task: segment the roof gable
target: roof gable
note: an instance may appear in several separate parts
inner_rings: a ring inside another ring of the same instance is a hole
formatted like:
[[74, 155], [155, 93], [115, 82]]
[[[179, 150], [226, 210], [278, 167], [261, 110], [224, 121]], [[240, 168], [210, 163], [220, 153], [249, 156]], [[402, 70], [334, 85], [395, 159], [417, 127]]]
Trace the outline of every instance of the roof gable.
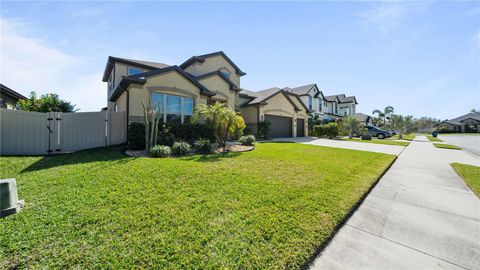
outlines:
[[162, 63], [147, 61], [131, 59], [109, 56], [107, 62], [104, 72], [102, 80], [103, 82], [107, 82], [109, 78], [111, 72], [114, 66], [114, 62], [122, 63], [127, 65], [131, 65], [144, 68], [152, 69], [156, 69], [163, 68], [171, 66], [170, 65]]
[[2, 84], [0, 84], [0, 92], [3, 96], [5, 94], [18, 99], [26, 99], [28, 98], [24, 96], [10, 88]]
[[198, 80], [199, 80], [213, 76], [218, 76], [227, 83], [232, 91], [239, 92], [240, 90], [231, 80], [227, 78], [219, 71], [214, 71], [212, 72], [207, 73], [197, 76], [194, 77]]
[[246, 73], [241, 70], [223, 51], [217, 51], [219, 52], [215, 52], [207, 54], [197, 56], [193, 56], [180, 65], [180, 68], [185, 69], [191, 65], [198, 62], [202, 63], [205, 62], [206, 58], [207, 58], [220, 55], [221, 56], [230, 64], [233, 66], [237, 74], [241, 76], [246, 75]]

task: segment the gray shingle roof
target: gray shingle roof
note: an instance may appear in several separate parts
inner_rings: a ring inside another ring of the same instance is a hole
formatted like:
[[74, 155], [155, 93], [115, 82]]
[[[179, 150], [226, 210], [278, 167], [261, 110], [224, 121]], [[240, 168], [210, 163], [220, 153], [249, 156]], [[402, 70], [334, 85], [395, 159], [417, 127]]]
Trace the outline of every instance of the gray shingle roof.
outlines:
[[341, 94], [337, 95], [325, 96], [325, 99], [330, 102], [333, 102], [337, 97], [339, 101], [341, 103], [348, 103], [353, 102], [357, 104], [355, 96], [345, 96], [345, 94]]
[[292, 88], [286, 87], [283, 89], [286, 91], [294, 93], [298, 95], [304, 95], [308, 94], [308, 92], [316, 85], [314, 84], [309, 84], [307, 85]]
[[472, 112], [467, 114], [466, 114], [456, 118], [445, 121], [446, 122], [455, 125], [460, 125], [464, 124], [461, 122], [467, 119], [474, 119], [480, 121], [480, 113], [476, 113]]
[[281, 91], [281, 89], [277, 87], [272, 87], [274, 88], [271, 88], [255, 92], [249, 91], [244, 89], [239, 93], [255, 98], [248, 102], [248, 105], [251, 105], [260, 103], [264, 101], [270, 97], [274, 94], [280, 91]]

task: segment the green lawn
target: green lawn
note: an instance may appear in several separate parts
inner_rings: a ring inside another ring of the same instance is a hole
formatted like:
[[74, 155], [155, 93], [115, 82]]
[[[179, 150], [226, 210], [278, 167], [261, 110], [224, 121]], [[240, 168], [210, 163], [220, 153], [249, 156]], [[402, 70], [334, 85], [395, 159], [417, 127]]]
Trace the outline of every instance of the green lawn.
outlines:
[[443, 142], [442, 140], [437, 137], [433, 137], [432, 135], [426, 135], [429, 141], [434, 142]]
[[460, 177], [464, 179], [465, 182], [480, 199], [480, 167], [476, 166], [469, 165], [457, 163], [452, 163], [451, 165], [460, 176]]
[[438, 148], [447, 149], [457, 150], [461, 150], [461, 148], [454, 145], [447, 144], [443, 143], [433, 143], [434, 146]]
[[382, 144], [389, 145], [408, 146], [409, 144], [409, 142], [400, 141], [390, 140], [383, 139], [383, 140], [372, 138], [372, 140], [364, 140], [353, 138], [352, 139], [348, 138], [342, 138], [342, 140], [349, 141], [360, 142], [369, 143]]
[[[403, 140], [413, 141], [412, 140], [414, 139], [416, 135], [414, 134], [403, 134]], [[399, 140], [399, 135], [395, 135], [389, 138], [386, 139], [395, 140]]]
[[0, 220], [0, 269], [13, 268], [76, 268], [80, 269], [103, 268], [115, 269], [128, 268], [194, 269], [282, 268], [300, 268], [326, 240], [394, 159], [393, 155], [289, 143], [259, 143], [256, 150], [244, 153], [216, 154], [205, 156], [198, 155], [175, 159], [130, 158], [122, 155], [119, 148], [94, 150], [59, 156], [45, 157], [0, 157], [0, 178], [13, 177], [17, 179], [20, 199], [24, 199], [27, 205], [20, 213]]

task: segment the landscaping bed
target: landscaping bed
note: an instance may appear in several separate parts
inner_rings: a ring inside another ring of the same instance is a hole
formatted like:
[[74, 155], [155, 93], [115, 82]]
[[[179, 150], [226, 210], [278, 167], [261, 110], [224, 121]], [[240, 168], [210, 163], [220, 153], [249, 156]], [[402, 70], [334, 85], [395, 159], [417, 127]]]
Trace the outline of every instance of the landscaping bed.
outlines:
[[327, 239], [395, 158], [393, 155], [290, 143], [258, 143], [254, 152], [196, 155], [162, 159], [126, 157], [122, 148], [90, 150], [67, 155], [38, 157], [0, 157], [0, 178], [17, 178], [20, 199], [25, 199], [25, 207], [20, 213], [0, 220], [0, 269], [17, 268], [76, 268], [81, 269], [102, 268], [225, 269], [254, 268], [258, 269], [301, 268]]

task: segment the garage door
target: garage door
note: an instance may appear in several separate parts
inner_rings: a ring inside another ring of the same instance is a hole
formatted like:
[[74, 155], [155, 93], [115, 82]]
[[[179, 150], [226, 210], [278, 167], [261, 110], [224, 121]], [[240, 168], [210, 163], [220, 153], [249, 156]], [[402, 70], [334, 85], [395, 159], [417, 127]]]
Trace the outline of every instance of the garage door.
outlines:
[[273, 138], [284, 137], [292, 137], [292, 118], [272, 115], [265, 115], [265, 120], [270, 122], [271, 124], [271, 130], [269, 136], [269, 137]]
[[304, 130], [305, 132], [305, 120], [303, 119], [298, 119], [296, 120], [297, 122], [297, 137], [304, 137], [305, 135]]

